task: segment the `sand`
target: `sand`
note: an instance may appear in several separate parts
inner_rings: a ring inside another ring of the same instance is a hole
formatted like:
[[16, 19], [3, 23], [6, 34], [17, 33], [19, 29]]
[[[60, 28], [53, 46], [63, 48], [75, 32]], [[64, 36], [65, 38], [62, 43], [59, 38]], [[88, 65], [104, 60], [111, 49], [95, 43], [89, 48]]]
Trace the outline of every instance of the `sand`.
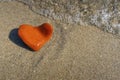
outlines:
[[[93, 26], [89, 26], [71, 25], [61, 23], [57, 21], [54, 21], [34, 13], [29, 8], [29, 7], [21, 3], [13, 1], [14, 2], [0, 2], [0, 55], [0, 80], [119, 80], [120, 78], [120, 68], [119, 70], [120, 64], [120, 39], [117, 37], [111, 34], [104, 32], [97, 28]], [[39, 51], [35, 52], [30, 50], [19, 38], [17, 34], [18, 26], [24, 23], [35, 25], [39, 25], [43, 23], [48, 22], [52, 24], [54, 27], [54, 33], [51, 40]]]

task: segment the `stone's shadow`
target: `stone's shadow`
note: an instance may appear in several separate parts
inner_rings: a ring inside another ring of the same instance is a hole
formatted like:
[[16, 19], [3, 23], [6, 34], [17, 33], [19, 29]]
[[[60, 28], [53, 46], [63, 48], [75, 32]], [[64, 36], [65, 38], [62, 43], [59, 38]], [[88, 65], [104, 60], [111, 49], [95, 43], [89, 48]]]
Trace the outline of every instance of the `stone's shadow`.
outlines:
[[18, 28], [16, 28], [12, 30], [11, 31], [9, 35], [9, 39], [14, 43], [19, 46], [28, 50], [33, 51], [33, 50], [28, 47], [20, 38], [18, 35]]

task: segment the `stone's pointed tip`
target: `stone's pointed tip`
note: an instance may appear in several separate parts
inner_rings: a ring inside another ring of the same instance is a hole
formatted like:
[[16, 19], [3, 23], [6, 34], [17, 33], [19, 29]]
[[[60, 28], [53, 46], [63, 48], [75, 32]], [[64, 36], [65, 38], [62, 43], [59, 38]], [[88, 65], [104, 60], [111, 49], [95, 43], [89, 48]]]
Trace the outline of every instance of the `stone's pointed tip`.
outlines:
[[20, 25], [18, 32], [19, 37], [20, 37], [25, 44], [29, 46], [32, 50], [37, 51], [48, 41], [49, 41], [52, 36], [53, 30], [52, 24], [51, 26], [49, 23], [45, 23], [40, 26], [36, 27], [35, 27], [31, 25], [27, 24]]

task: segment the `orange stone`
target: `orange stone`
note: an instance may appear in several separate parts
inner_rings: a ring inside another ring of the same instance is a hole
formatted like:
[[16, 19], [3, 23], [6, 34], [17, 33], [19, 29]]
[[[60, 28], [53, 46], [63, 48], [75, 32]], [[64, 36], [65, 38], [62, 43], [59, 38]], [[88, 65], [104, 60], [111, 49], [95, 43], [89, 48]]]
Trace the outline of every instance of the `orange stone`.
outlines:
[[37, 51], [47, 42], [49, 41], [52, 35], [53, 31], [52, 25], [49, 24], [49, 23], [45, 23], [41, 25], [36, 27], [31, 25], [25, 24], [21, 25], [18, 30], [18, 34], [21, 39], [22, 39], [25, 44], [29, 46], [32, 50]]

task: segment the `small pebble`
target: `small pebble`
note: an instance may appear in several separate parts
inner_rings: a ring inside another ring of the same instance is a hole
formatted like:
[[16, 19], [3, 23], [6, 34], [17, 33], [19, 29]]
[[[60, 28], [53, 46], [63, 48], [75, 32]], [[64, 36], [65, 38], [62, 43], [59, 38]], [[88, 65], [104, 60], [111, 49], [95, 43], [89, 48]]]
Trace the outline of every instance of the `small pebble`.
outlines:
[[28, 24], [24, 24], [19, 27], [18, 34], [21, 39], [22, 39], [25, 44], [29, 46], [32, 50], [37, 51], [47, 42], [49, 41], [52, 36], [53, 30], [52, 24], [51, 26], [49, 23], [45, 23], [41, 25], [36, 27], [37, 26], [33, 26]]

